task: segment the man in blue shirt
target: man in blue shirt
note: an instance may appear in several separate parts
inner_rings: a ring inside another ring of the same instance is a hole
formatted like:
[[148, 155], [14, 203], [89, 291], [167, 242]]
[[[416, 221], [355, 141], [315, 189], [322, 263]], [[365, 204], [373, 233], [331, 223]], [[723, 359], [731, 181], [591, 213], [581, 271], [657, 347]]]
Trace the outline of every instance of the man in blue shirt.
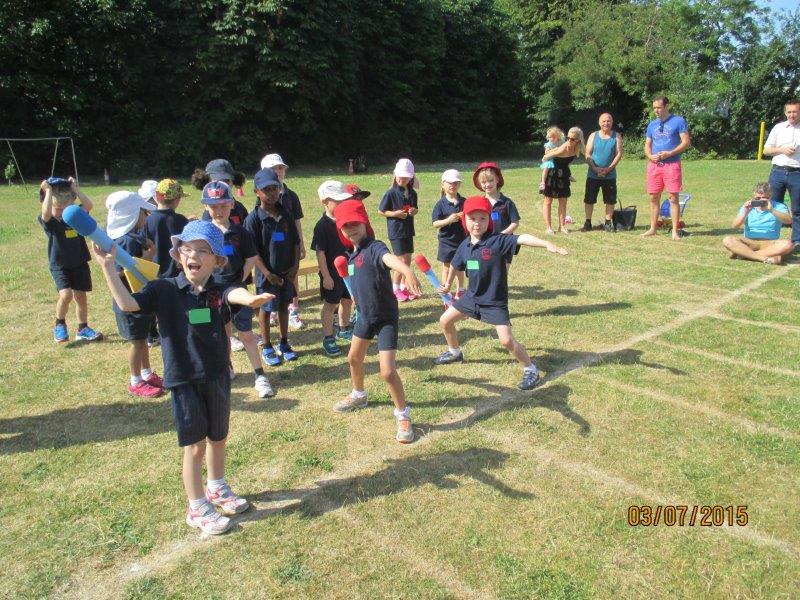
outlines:
[[744, 226], [744, 237], [726, 236], [723, 240], [723, 244], [728, 251], [730, 258], [740, 258], [770, 264], [781, 264], [782, 257], [792, 252], [794, 243], [788, 239], [780, 240], [781, 224], [792, 224], [792, 218], [786, 205], [771, 199], [771, 188], [769, 183], [763, 182], [755, 185], [754, 198], [744, 203], [732, 223], [732, 227], [737, 228]]
[[678, 228], [680, 213], [678, 195], [682, 188], [681, 153], [690, 147], [691, 141], [685, 119], [681, 116], [671, 114], [669, 110], [669, 100], [664, 96], [658, 96], [653, 100], [652, 107], [657, 118], [648, 124], [644, 149], [648, 161], [647, 170], [647, 193], [651, 196], [650, 215], [650, 227], [642, 236], [653, 236], [657, 232], [662, 192], [666, 189], [669, 196], [673, 240], [682, 239]]

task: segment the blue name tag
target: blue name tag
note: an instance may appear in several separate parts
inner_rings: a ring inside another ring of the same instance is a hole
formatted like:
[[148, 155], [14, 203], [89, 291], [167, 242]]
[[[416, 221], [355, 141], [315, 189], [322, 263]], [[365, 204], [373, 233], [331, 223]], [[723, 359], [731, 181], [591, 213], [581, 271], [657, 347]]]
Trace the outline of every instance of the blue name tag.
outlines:
[[275, 231], [272, 235], [272, 241], [275, 242], [281, 242], [285, 240], [285, 236], [284, 232], [279, 231]]
[[498, 221], [500, 220], [500, 216], [498, 212], [496, 211], [492, 211], [491, 216], [492, 221]]
[[234, 256], [236, 251], [235, 248], [232, 244], [225, 244], [223, 248], [223, 252], [225, 256]]

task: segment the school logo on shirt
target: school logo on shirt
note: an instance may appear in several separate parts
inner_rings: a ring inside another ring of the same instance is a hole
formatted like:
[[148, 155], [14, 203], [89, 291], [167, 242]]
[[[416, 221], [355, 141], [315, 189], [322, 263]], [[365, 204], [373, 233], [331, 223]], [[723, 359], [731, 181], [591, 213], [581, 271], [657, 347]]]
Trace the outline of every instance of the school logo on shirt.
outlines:
[[218, 309], [222, 307], [222, 299], [218, 290], [212, 290], [208, 292], [207, 301], [208, 307], [214, 309]]
[[491, 259], [492, 255], [491, 248], [487, 247], [485, 247], [481, 249], [481, 259], [485, 261], [487, 261]]
[[355, 259], [354, 262], [356, 267], [359, 268], [363, 266], [364, 259], [363, 255], [359, 254]]

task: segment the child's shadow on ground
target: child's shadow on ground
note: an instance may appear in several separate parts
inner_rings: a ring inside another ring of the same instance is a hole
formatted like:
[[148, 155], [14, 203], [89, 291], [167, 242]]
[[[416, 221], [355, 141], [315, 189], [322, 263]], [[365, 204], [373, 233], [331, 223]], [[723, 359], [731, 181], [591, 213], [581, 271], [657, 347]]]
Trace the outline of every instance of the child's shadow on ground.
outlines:
[[282, 397], [279, 388], [275, 397], [260, 399], [255, 393], [251, 394], [240, 391], [232, 391], [231, 396], [231, 410], [242, 411], [260, 413], [271, 413], [291, 410], [299, 405], [299, 400]]
[[572, 305], [558, 306], [533, 313], [533, 316], [574, 316], [598, 312], [629, 309], [633, 305], [628, 302], [607, 302], [605, 303], [599, 303], [583, 305]]
[[554, 299], [563, 296], [577, 296], [580, 292], [576, 289], [571, 288], [549, 289], [539, 286], [509, 286], [508, 291], [509, 299], [521, 299], [544, 300]]

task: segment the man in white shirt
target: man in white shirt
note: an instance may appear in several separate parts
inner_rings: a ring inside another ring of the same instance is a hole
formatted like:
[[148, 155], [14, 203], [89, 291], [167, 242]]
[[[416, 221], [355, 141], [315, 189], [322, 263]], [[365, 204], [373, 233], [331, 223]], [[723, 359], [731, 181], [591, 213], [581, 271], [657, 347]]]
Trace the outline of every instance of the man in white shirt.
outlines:
[[792, 99], [785, 103], [785, 113], [787, 120], [774, 126], [770, 132], [763, 150], [764, 156], [772, 156], [772, 170], [768, 180], [772, 190], [771, 202], [783, 202], [787, 190], [791, 200], [792, 226], [791, 241], [797, 246], [800, 242], [800, 100]]

